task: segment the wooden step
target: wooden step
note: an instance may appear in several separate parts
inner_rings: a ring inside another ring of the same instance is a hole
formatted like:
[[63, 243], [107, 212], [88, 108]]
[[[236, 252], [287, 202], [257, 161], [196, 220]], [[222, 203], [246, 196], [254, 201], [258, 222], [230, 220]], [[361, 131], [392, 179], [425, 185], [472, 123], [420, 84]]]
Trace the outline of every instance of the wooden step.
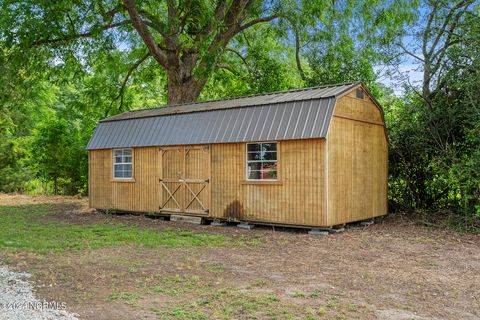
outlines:
[[191, 216], [181, 215], [171, 215], [170, 218], [171, 221], [185, 222], [195, 224], [199, 224], [199, 225], [203, 224], [204, 220], [204, 218], [202, 217]]

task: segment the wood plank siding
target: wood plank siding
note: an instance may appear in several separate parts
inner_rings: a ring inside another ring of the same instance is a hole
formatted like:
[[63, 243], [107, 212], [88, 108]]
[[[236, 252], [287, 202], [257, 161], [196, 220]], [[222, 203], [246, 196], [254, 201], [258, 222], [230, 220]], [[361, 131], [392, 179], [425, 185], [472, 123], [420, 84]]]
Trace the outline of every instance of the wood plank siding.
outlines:
[[[209, 210], [208, 216], [214, 218], [237, 219], [299, 225], [322, 225], [326, 224], [325, 205], [325, 177], [324, 173], [325, 153], [325, 139], [285, 140], [278, 143], [279, 153], [279, 182], [245, 182], [245, 143], [215, 144], [210, 146], [211, 168], [208, 190], [200, 193], [199, 199]], [[174, 155], [182, 152], [182, 147], [154, 148], [134, 148], [134, 181], [116, 181], [112, 179], [112, 150], [90, 150], [90, 207], [101, 209], [146, 212], [159, 212], [159, 207], [166, 202], [165, 207], [178, 208], [177, 204], [171, 199], [165, 189], [160, 186], [159, 178], [173, 178], [183, 170], [183, 159]], [[187, 170], [192, 178], [206, 178], [208, 167], [191, 165]], [[192, 192], [188, 195], [185, 189], [179, 189], [174, 198], [180, 203], [190, 203], [193, 197]], [[188, 153], [191, 157], [200, 158], [199, 152], [205, 149], [194, 149]], [[189, 208], [202, 210], [198, 201], [194, 200]], [[167, 186], [172, 193], [178, 185], [172, 183]], [[200, 185], [191, 187], [194, 193], [200, 192]], [[165, 168], [161, 169], [162, 155], [167, 158], [163, 160]], [[176, 160], [174, 164], [167, 160], [174, 156]]]
[[241, 143], [212, 145], [212, 209], [211, 216], [221, 218], [235, 218], [256, 221], [298, 225], [322, 225], [326, 224], [325, 205], [325, 177], [324, 173], [325, 145], [325, 139], [307, 139], [299, 140], [279, 141], [278, 146], [278, 182], [259, 182], [245, 181], [245, 144]]
[[361, 99], [355, 98], [355, 91], [338, 100], [330, 126], [327, 138], [328, 168], [328, 191], [329, 195], [328, 208], [329, 212], [328, 219], [328, 225], [335, 225], [353, 221], [362, 220], [386, 214], [387, 210], [387, 200], [388, 148], [383, 119], [380, 109], [367, 97]]
[[134, 148], [133, 159], [133, 181], [118, 181], [112, 179], [112, 149], [93, 150], [89, 151], [89, 157], [90, 161], [89, 166], [90, 188], [89, 192], [90, 206], [95, 208], [102, 209], [147, 212], [154, 212], [159, 210], [159, 200], [160, 186], [159, 182], [161, 158], [161, 154], [158, 147], [148, 147], [144, 148]]

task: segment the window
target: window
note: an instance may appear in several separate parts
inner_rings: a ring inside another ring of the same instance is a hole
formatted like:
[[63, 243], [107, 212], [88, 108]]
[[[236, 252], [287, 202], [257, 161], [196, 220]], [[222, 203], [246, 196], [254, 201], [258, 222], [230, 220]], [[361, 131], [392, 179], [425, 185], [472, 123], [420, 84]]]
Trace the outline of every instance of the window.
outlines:
[[274, 142], [270, 143], [251, 143], [247, 144], [246, 167], [246, 174], [247, 180], [277, 180], [277, 143]]
[[132, 149], [114, 149], [113, 152], [113, 175], [114, 179], [132, 179]]

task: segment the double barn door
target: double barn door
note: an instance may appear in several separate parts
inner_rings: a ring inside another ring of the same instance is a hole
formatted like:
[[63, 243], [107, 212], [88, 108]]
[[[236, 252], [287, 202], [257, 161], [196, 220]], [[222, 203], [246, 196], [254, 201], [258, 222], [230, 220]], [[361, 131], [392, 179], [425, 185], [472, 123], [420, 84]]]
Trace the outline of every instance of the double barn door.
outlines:
[[160, 180], [161, 187], [160, 212], [175, 212], [187, 214], [204, 215], [208, 215], [210, 200], [210, 151], [209, 146], [176, 146], [174, 147], [166, 147], [159, 149], [162, 153], [162, 160], [161, 170], [162, 174]]

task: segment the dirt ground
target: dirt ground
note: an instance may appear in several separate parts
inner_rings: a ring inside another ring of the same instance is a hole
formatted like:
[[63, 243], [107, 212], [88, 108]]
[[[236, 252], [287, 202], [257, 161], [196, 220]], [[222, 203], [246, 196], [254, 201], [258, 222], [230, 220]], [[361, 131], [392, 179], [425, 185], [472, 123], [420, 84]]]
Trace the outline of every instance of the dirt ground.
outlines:
[[245, 230], [230, 226], [226, 227], [200, 226], [130, 215], [106, 215], [89, 209], [87, 200], [70, 197], [30, 197], [19, 195], [0, 195], [0, 205], [17, 205], [49, 203], [55, 206], [55, 213], [44, 218], [74, 225], [108, 221], [123, 222], [142, 227], [163, 230], [167, 228], [180, 228], [195, 232], [208, 232], [252, 240], [251, 245], [219, 247], [145, 247], [130, 245], [107, 247], [101, 249], [42, 254], [20, 251], [0, 251], [0, 259], [15, 270], [32, 272], [37, 294], [46, 300], [67, 302], [69, 312], [77, 312], [82, 319], [203, 319], [212, 318], [235, 319], [415, 319], [480, 319], [480, 236], [463, 234], [406, 223], [394, 217], [389, 217], [367, 227], [351, 227], [342, 233], [325, 236], [308, 235], [305, 230], [297, 230], [261, 227]]

